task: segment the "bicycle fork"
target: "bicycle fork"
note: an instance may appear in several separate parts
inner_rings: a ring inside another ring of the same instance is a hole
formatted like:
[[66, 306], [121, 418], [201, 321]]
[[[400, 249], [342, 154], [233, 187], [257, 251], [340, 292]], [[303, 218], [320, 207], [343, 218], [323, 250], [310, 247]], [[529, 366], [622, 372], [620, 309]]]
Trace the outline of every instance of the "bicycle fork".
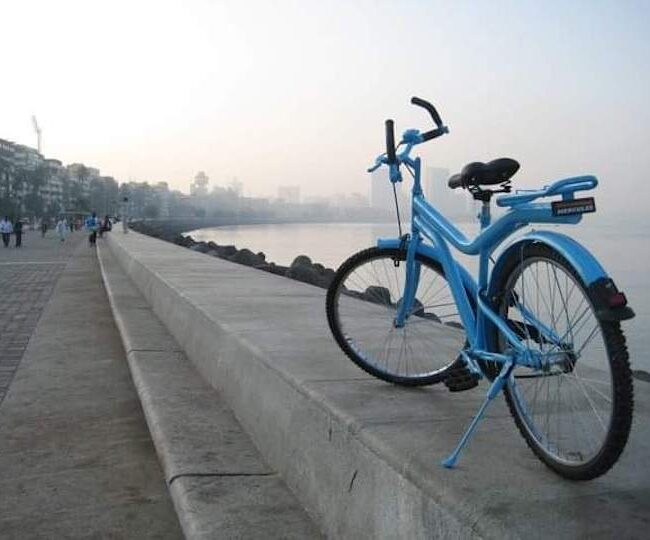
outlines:
[[419, 235], [415, 235], [417, 236], [409, 241], [409, 237], [403, 237], [402, 242], [408, 242], [408, 246], [406, 260], [406, 277], [403, 296], [400, 301], [394, 321], [395, 328], [403, 328], [407, 319], [412, 313], [420, 277], [420, 264], [416, 259], [416, 255], [420, 240]]
[[495, 379], [488, 390], [486, 397], [470, 424], [464, 433], [460, 441], [455, 449], [446, 459], [442, 461], [442, 465], [447, 468], [454, 468], [459, 457], [460, 453], [470, 438], [479, 422], [482, 418], [488, 406], [495, 396], [499, 394], [503, 388], [511, 374], [514, 364], [514, 360], [508, 360], [503, 365], [498, 376]]

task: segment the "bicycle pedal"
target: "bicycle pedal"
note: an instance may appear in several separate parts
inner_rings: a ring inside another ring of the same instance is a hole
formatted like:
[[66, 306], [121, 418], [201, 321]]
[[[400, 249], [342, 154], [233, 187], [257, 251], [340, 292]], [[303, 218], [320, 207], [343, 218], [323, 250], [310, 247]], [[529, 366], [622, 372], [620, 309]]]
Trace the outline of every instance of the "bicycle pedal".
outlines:
[[469, 370], [464, 361], [459, 359], [454, 366], [451, 367], [447, 377], [443, 382], [450, 392], [459, 392], [469, 390], [478, 386], [479, 376]]

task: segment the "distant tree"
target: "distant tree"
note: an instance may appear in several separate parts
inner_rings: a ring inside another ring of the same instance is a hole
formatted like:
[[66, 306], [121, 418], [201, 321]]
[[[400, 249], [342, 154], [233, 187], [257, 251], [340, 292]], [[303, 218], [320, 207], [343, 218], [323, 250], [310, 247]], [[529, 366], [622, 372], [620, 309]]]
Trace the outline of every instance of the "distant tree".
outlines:
[[148, 203], [144, 208], [144, 217], [151, 219], [158, 218], [160, 214], [160, 210], [159, 206], [153, 203]]
[[112, 215], [116, 214], [118, 210], [117, 204], [119, 199], [119, 187], [117, 182], [114, 178], [110, 177], [103, 177], [104, 182], [105, 200], [106, 203], [105, 214]]
[[46, 207], [44, 213], [45, 217], [52, 219], [57, 218], [61, 212], [61, 206], [58, 202], [54, 201], [50, 201]]
[[71, 194], [72, 184], [67, 174], [62, 178], [62, 204], [65, 209], [70, 209], [72, 205], [72, 199]]
[[72, 181], [69, 186], [69, 200], [70, 208], [76, 210], [82, 209], [80, 202], [83, 197], [81, 185], [76, 181]]
[[28, 216], [33, 217], [40, 217], [44, 215], [44, 204], [42, 196], [38, 192], [32, 191], [25, 196], [24, 202], [25, 210]]
[[0, 155], [0, 197], [9, 198], [10, 192], [10, 184], [13, 171], [13, 167], [11, 162], [4, 156]]
[[104, 182], [102, 178], [93, 178], [91, 181], [89, 191], [89, 201], [90, 209], [97, 212], [100, 215], [105, 215], [106, 211], [107, 201]]
[[89, 177], [89, 168], [82, 164], [75, 168], [75, 176], [71, 179], [72, 183], [70, 191], [70, 203], [73, 209], [77, 211], [86, 212], [89, 210], [90, 205], [90, 201], [85, 194], [86, 190], [85, 187]]
[[43, 188], [47, 184], [48, 176], [48, 172], [46, 166], [40, 165], [33, 170], [29, 171], [26, 176], [28, 184], [28, 188], [32, 193], [36, 193], [40, 194]]
[[6, 215], [12, 215], [14, 210], [14, 206], [12, 200], [8, 197], [0, 197], [0, 216], [4, 217]]

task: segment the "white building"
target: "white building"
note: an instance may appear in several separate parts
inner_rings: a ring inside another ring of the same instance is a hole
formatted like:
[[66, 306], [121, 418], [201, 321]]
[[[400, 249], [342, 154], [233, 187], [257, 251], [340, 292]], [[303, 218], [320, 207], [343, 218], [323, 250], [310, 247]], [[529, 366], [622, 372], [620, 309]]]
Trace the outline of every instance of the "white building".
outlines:
[[203, 171], [199, 171], [196, 175], [193, 182], [190, 185], [190, 195], [197, 197], [205, 197], [208, 195], [208, 191], [209, 177]]
[[63, 211], [63, 197], [64, 183], [66, 178], [67, 172], [61, 161], [54, 159], [45, 159], [45, 163], [47, 181], [41, 192], [42, 198], [46, 208], [57, 208], [58, 211]]

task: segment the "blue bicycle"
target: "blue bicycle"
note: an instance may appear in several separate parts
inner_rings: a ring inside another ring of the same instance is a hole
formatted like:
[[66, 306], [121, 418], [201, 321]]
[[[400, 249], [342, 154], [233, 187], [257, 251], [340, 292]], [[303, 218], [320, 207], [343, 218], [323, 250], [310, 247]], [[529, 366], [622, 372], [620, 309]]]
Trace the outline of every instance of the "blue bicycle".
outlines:
[[[433, 105], [414, 96], [412, 103], [427, 110], [437, 127], [424, 133], [409, 128], [396, 149], [393, 120], [386, 120], [386, 153], [379, 156], [369, 172], [386, 165], [394, 188], [405, 169], [413, 178], [410, 234], [402, 234], [398, 208], [399, 238], [379, 239], [376, 246], [353, 255], [340, 266], [327, 294], [327, 321], [340, 348], [363, 370], [385, 381], [405, 386], [426, 385], [444, 382], [451, 391], [469, 390], [484, 376], [491, 382], [485, 399], [456, 448], [442, 464], [453, 468], [461, 451], [492, 399], [503, 390], [511, 413], [528, 446], [549, 467], [568, 479], [589, 480], [604, 474], [614, 465], [626, 445], [632, 421], [633, 389], [629, 358], [620, 322], [635, 316], [625, 297], [592, 254], [569, 236], [549, 231], [528, 231], [503, 248], [504, 239], [531, 223], [576, 224], [596, 207], [593, 197], [576, 197], [577, 192], [595, 189], [598, 180], [590, 175], [559, 180], [539, 190], [511, 191], [511, 179], [520, 166], [514, 159], [504, 158], [485, 163], [470, 163], [448, 181], [450, 189], [465, 188], [481, 205], [479, 234], [471, 240], [427, 202], [420, 183], [421, 161], [410, 156], [414, 146], [449, 133]], [[479, 257], [477, 280], [451, 255], [450, 245], [465, 254]], [[508, 211], [492, 223], [490, 209], [491, 200], [497, 192], [496, 204]]]

